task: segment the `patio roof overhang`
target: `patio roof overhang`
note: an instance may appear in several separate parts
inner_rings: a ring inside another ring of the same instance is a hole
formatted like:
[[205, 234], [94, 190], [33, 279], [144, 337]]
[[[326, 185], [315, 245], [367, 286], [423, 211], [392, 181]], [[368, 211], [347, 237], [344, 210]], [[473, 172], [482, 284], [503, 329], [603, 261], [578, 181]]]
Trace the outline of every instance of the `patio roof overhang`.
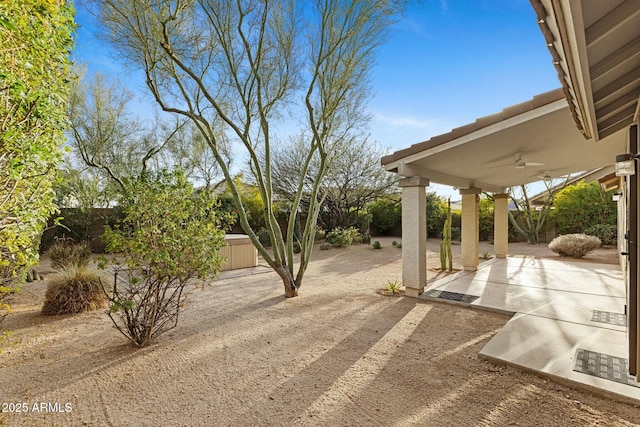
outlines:
[[637, 0], [531, 0], [554, 63], [568, 100], [570, 109], [577, 125], [586, 138], [598, 141], [632, 124], [638, 117], [640, 90], [640, 8]]
[[383, 157], [381, 162], [385, 169], [403, 176], [418, 176], [427, 178], [432, 182], [463, 188], [478, 188], [489, 192], [500, 193], [505, 192], [507, 188], [541, 180], [544, 175], [555, 177], [610, 166], [615, 162], [615, 155], [626, 151], [626, 132], [624, 128], [596, 142], [592, 139], [585, 142], [583, 135], [576, 127], [571, 110], [562, 88], [536, 96], [531, 100], [505, 109], [500, 113], [481, 118], [472, 123]]

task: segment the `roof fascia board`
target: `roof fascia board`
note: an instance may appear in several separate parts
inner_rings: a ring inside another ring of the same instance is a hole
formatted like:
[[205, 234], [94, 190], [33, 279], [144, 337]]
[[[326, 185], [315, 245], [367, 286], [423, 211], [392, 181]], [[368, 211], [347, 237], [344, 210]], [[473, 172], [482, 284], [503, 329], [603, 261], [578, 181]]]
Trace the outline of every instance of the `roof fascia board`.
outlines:
[[578, 108], [583, 119], [583, 125], [587, 133], [587, 139], [594, 138], [597, 142], [600, 138], [597, 127], [595, 109], [593, 100], [585, 34], [581, 0], [552, 0], [552, 8], [551, 12], [558, 28], [561, 47], [564, 52], [564, 58]]
[[408, 156], [385, 165], [385, 170], [392, 170], [397, 168], [402, 163], [408, 164], [439, 153], [465, 144], [474, 140], [482, 138], [498, 132], [527, 122], [532, 120], [568, 107], [566, 99], [560, 99], [553, 102], [493, 124], [442, 144]]

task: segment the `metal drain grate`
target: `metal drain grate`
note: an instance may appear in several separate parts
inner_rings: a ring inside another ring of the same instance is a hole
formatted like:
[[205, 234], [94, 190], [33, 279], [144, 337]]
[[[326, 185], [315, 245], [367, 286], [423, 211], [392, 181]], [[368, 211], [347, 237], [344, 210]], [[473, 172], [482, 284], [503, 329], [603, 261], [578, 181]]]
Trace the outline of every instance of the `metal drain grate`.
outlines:
[[601, 378], [636, 387], [640, 387], [633, 376], [628, 374], [628, 363], [627, 359], [587, 350], [585, 349], [577, 349], [574, 371]]
[[430, 290], [425, 295], [430, 297], [452, 301], [461, 302], [469, 304], [479, 298], [478, 296], [466, 294], [447, 291], [435, 290]]
[[621, 313], [609, 312], [606, 311], [592, 310], [592, 321], [595, 322], [604, 323], [619, 326], [626, 326], [627, 324], [625, 315]]

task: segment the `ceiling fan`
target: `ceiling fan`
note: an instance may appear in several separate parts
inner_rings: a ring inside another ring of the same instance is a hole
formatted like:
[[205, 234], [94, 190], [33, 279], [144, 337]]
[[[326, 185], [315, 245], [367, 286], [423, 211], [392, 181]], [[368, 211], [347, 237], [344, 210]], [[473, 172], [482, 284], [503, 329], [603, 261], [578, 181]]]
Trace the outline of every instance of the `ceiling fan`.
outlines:
[[566, 175], [558, 176], [551, 175], [550, 171], [544, 171], [541, 175], [537, 175], [537, 177], [545, 181], [557, 179], [566, 179], [571, 177], [571, 174]]
[[545, 163], [524, 160], [521, 153], [517, 153], [513, 156], [517, 158], [514, 162], [506, 163], [507, 164], [498, 165], [491, 167], [494, 168], [512, 166], [518, 169], [523, 169], [527, 167], [531, 167], [544, 166]]

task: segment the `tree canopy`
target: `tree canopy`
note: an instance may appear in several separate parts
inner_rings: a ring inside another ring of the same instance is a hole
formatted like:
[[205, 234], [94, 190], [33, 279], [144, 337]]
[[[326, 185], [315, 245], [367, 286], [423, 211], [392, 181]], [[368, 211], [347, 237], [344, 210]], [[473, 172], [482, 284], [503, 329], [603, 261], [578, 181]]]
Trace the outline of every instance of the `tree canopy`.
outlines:
[[[225, 0], [213, 2], [204, 0], [105, 0], [100, 2], [100, 19], [108, 30], [107, 37], [133, 66], [143, 70], [149, 90], [163, 110], [188, 119], [197, 127], [216, 159], [236, 204], [241, 225], [265, 260], [281, 276], [287, 297], [296, 296], [306, 270], [313, 245], [316, 224], [323, 196], [320, 190], [324, 177], [340, 143], [360, 134], [368, 119], [366, 104], [371, 95], [369, 77], [376, 51], [402, 8], [402, 1], [377, 1], [374, 8], [369, 1], [292, 1]], [[273, 147], [282, 142], [283, 136], [275, 130], [285, 128], [283, 122], [300, 125], [297, 132], [306, 147], [285, 232], [280, 229], [273, 207], [274, 194], [271, 161]], [[264, 221], [273, 246], [272, 253], [266, 250], [249, 224], [246, 211], [230, 170], [223, 156], [221, 142], [228, 137], [239, 151], [243, 149], [264, 206]], [[304, 192], [304, 185], [312, 164], [316, 165], [308, 200], [308, 218], [298, 242], [293, 233]], [[294, 243], [301, 247], [297, 271], [294, 265]]]

